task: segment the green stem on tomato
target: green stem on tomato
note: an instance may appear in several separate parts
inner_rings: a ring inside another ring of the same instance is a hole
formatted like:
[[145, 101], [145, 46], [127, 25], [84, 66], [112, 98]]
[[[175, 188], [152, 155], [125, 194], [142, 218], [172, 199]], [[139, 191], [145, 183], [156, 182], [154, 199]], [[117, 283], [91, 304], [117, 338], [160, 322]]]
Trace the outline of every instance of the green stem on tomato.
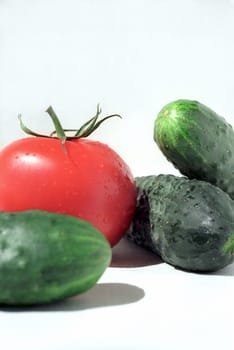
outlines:
[[74, 136], [77, 137], [86, 137], [92, 132], [98, 118], [101, 113], [101, 110], [99, 104], [97, 106], [97, 110], [95, 116], [90, 119], [80, 127], [77, 131]]
[[[98, 118], [102, 111], [98, 103], [95, 116], [90, 119], [86, 122], [78, 129], [64, 129], [61, 124], [55, 112], [51, 106], [48, 107], [46, 111], [49, 115], [52, 120], [55, 130], [49, 135], [45, 135], [37, 133], [25, 126], [21, 119], [21, 115], [18, 116], [20, 123], [21, 128], [24, 132], [33, 136], [40, 137], [46, 137], [48, 138], [55, 137], [61, 140], [63, 148], [66, 152], [65, 145], [65, 141], [68, 140], [77, 139], [87, 137], [94, 131], [106, 120], [113, 117], [117, 117], [122, 118], [119, 114], [114, 114], [107, 116], [100, 120]], [[75, 134], [70, 136], [66, 135], [66, 132], [72, 132]]]
[[21, 129], [27, 134], [38, 137], [50, 137], [48, 136], [43, 134], [37, 133], [33, 131], [27, 127], [25, 125], [22, 120], [22, 115], [19, 114], [18, 117], [20, 124]]
[[57, 137], [62, 141], [62, 143], [63, 145], [66, 139], [66, 135], [62, 126], [55, 112], [52, 107], [53, 106], [49, 106], [46, 111], [48, 113], [52, 120], [55, 128]]

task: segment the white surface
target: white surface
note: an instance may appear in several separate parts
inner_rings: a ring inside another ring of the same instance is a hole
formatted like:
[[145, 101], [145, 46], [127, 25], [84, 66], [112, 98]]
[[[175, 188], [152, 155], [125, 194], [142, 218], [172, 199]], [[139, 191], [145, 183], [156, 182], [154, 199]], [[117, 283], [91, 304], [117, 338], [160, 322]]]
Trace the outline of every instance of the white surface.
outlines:
[[[22, 137], [16, 116], [21, 112], [28, 126], [39, 131], [51, 131], [51, 125], [44, 111], [51, 103], [60, 116], [65, 127], [79, 127], [95, 110], [97, 102], [101, 103], [104, 115], [118, 113], [124, 116], [123, 120], [110, 121], [95, 133], [95, 138], [109, 144], [127, 161], [135, 175], [154, 173], [177, 173], [161, 154], [152, 140], [152, 130], [155, 116], [164, 104], [178, 98], [189, 98], [201, 101], [225, 117], [230, 123], [234, 124], [234, 67], [234, 2], [225, 0], [188, 1], [158, 0], [78, 0], [39, 0], [1, 0], [0, 5], [0, 144], [4, 145], [16, 138]], [[150, 349], [162, 350], [233, 349], [233, 327], [234, 265], [215, 274], [203, 275], [182, 272], [158, 261], [154, 257], [122, 243], [114, 251], [113, 267], [108, 269], [96, 287], [84, 294], [61, 303], [45, 307], [29, 309], [1, 309], [0, 314], [0, 340], [6, 350], [74, 350], [120, 349], [127, 350]]]

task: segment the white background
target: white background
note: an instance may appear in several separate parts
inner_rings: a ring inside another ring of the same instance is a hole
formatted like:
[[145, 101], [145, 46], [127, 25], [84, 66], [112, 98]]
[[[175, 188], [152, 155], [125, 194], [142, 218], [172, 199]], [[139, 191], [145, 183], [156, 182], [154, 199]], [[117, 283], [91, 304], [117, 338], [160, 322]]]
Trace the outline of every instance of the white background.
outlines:
[[94, 113], [98, 102], [102, 105], [103, 115], [118, 113], [123, 116], [123, 120], [115, 119], [108, 122], [92, 136], [109, 144], [127, 161], [135, 175], [165, 172], [175, 172], [173, 167], [166, 161], [154, 144], [152, 137], [153, 124], [157, 114], [164, 104], [178, 98], [196, 99], [206, 104], [224, 117], [230, 122], [234, 121], [234, 75], [233, 71], [234, 57], [234, 2], [226, 0], [102, 0], [42, 0], [38, 1], [26, 0], [0, 0], [0, 11], [1, 48], [0, 57], [0, 145], [4, 145], [14, 139], [23, 136], [18, 124], [17, 116], [20, 112], [28, 126], [39, 131], [48, 132], [52, 130], [50, 121], [44, 111], [51, 104], [57, 112], [65, 127], [78, 127]]
[[[206, 104], [234, 125], [234, 2], [226, 0], [95, 0], [0, 0], [0, 147], [23, 135], [18, 124], [17, 116], [20, 112], [28, 126], [36, 131], [49, 132], [53, 129], [45, 111], [49, 104], [53, 106], [65, 127], [78, 127], [94, 114], [98, 101], [103, 109], [103, 115], [118, 113], [124, 118], [109, 120], [92, 137], [107, 143], [119, 153], [129, 165], [134, 175], [178, 173], [164, 158], [153, 141], [153, 124], [157, 114], [164, 104], [178, 98], [196, 99]], [[59, 305], [30, 310], [3, 310], [0, 314], [0, 339], [5, 349], [43, 350], [98, 349], [121, 349], [125, 350], [150, 349], [164, 350], [233, 349], [233, 325], [234, 268], [231, 266], [216, 274], [198, 275], [183, 272], [156, 261], [143, 253], [122, 244], [115, 251], [114, 267], [108, 269], [98, 285], [86, 294]], [[139, 259], [128, 262], [132, 249]]]

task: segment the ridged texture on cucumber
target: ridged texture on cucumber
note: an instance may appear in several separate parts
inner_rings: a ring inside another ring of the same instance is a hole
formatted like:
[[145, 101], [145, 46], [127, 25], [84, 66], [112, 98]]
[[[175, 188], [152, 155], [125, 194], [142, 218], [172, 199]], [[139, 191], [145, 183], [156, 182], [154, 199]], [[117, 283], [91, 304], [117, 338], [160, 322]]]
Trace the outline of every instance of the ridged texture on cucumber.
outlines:
[[190, 178], [194, 178], [207, 181], [219, 187], [229, 194], [234, 200], [234, 131], [231, 125], [222, 117], [218, 115], [208, 107], [196, 101], [186, 100], [177, 100], [166, 105], [159, 113], [155, 121], [154, 128], [154, 139], [161, 150], [170, 162], [183, 174]]
[[158, 254], [166, 262], [174, 266], [191, 271], [205, 272], [218, 270], [231, 263], [234, 259], [231, 251], [225, 248], [230, 240], [233, 239], [234, 225], [234, 204], [229, 195], [220, 189], [206, 182], [197, 180], [189, 180], [183, 177], [179, 177], [172, 175], [163, 175], [136, 177], [136, 183], [138, 192], [136, 212], [132, 223], [126, 235], [126, 237], [137, 244], [146, 248]]
[[0, 213], [0, 304], [19, 305], [46, 303], [71, 296], [85, 291], [92, 287], [101, 276], [110, 262], [111, 256], [111, 248], [103, 235], [90, 224], [84, 221], [66, 215], [49, 213], [41, 211], [34, 210], [17, 213]]

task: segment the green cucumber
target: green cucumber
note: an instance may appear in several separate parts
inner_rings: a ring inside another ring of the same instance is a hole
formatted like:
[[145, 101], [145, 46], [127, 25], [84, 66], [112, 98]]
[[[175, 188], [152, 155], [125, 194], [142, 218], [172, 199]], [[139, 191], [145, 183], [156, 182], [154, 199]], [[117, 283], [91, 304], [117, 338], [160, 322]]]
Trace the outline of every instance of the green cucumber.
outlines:
[[66, 215], [52, 213], [36, 210], [29, 210], [29, 211], [14, 213], [0, 213], [0, 304], [17, 305], [23, 305], [42, 304], [66, 298], [83, 292], [94, 286], [110, 263], [111, 255], [111, 249], [108, 242], [101, 233], [88, 222]]
[[154, 139], [161, 150], [168, 160], [184, 175], [191, 178], [207, 181], [219, 187], [230, 195], [234, 200], [234, 131], [231, 125], [222, 117], [206, 106], [196, 101], [186, 100], [178, 100], [168, 104], [162, 108], [155, 121], [154, 128]]
[[206, 272], [219, 270], [234, 261], [233, 249], [234, 243], [233, 237], [234, 229], [234, 203], [228, 194], [217, 187], [207, 182], [196, 180], [190, 180], [184, 177], [179, 177], [172, 175], [163, 175], [153, 176], [147, 176], [137, 177], [136, 182], [138, 195], [137, 198], [137, 205], [134, 217], [126, 236], [130, 240], [141, 246], [150, 250], [157, 254], [166, 262], [172, 265], [188, 271]]

